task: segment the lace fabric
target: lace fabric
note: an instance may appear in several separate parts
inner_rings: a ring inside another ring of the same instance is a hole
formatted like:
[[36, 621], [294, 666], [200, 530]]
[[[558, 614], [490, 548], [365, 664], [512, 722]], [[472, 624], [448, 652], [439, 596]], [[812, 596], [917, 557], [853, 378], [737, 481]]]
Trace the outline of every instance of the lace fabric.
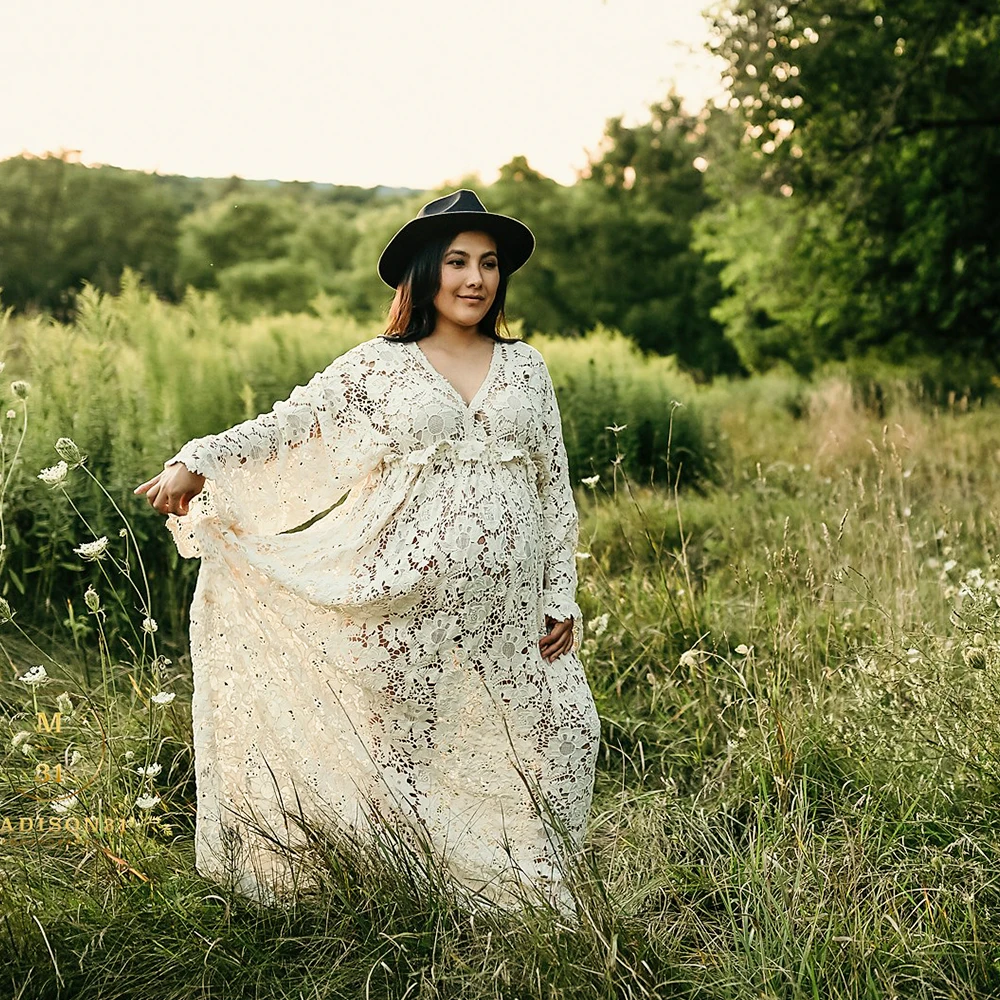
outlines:
[[[350, 349], [269, 412], [222, 432], [190, 441], [164, 465], [179, 461], [207, 479], [184, 517], [168, 516], [168, 526], [181, 555], [203, 559], [190, 613], [195, 763], [197, 787], [196, 867], [202, 875], [237, 879], [249, 895], [288, 883], [288, 865], [257, 828], [271, 828], [280, 843], [297, 844], [281, 812], [291, 806], [360, 831], [371, 830], [373, 808], [431, 847], [455, 882], [486, 900], [513, 909], [525, 888], [572, 912], [562, 878], [569, 855], [580, 847], [591, 804], [600, 730], [595, 704], [577, 654], [584, 626], [576, 599], [578, 526], [556, 394], [542, 355], [525, 342], [495, 343], [488, 374], [469, 405], [415, 345], [377, 337]], [[574, 649], [548, 664], [538, 649], [547, 616], [574, 620]]]

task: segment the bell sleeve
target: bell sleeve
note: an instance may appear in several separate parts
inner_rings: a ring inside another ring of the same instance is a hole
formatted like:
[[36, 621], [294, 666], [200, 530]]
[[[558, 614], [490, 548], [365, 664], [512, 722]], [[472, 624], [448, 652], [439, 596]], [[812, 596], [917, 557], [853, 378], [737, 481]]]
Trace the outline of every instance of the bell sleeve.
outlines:
[[579, 651], [583, 633], [582, 612], [576, 600], [578, 580], [576, 561], [579, 533], [579, 516], [570, 482], [568, 460], [564, 442], [561, 417], [555, 390], [547, 367], [542, 358], [542, 446], [535, 456], [545, 535], [545, 554], [542, 599], [542, 612], [561, 622], [573, 616], [575, 649]]
[[209, 527], [223, 528], [234, 534], [273, 535], [301, 525], [330, 507], [375, 468], [381, 458], [355, 355], [347, 351], [305, 385], [296, 386], [287, 400], [275, 403], [271, 411], [218, 433], [190, 440], [164, 464], [164, 468], [181, 461], [190, 471], [206, 477], [203, 490], [191, 500], [187, 516], [168, 515], [168, 525], [182, 556], [204, 555], [200, 541]]

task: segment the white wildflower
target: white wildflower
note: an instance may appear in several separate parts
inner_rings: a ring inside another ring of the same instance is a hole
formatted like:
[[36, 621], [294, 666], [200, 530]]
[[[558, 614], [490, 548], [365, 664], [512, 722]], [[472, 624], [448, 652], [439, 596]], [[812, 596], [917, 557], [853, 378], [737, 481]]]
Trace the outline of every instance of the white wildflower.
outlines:
[[598, 473], [593, 476], [581, 478], [581, 482], [589, 487], [593, 488], [598, 482], [600, 477]]
[[628, 424], [619, 426], [615, 424], [615, 425], [606, 426], [605, 429], [611, 430], [612, 432], [617, 433], [627, 428]]
[[687, 668], [697, 667], [703, 658], [703, 652], [696, 649], [689, 649], [681, 654], [679, 661], [679, 666]]
[[943, 570], [946, 574], [947, 573], [954, 569], [957, 564], [956, 560], [952, 559], [949, 559], [944, 563]]
[[44, 665], [37, 665], [32, 667], [17, 679], [28, 685], [34, 685], [42, 683], [49, 679], [46, 671]]
[[8, 622], [13, 620], [14, 613], [8, 601], [0, 596], [0, 623]]
[[30, 739], [31, 735], [30, 731], [25, 730], [15, 733], [11, 741], [11, 749], [16, 749], [28, 740]]
[[921, 658], [921, 652], [917, 649], [912, 647], [907, 650], [906, 656], [909, 662], [914, 663], [919, 662]]
[[73, 551], [86, 561], [94, 561], [102, 558], [108, 547], [108, 540], [106, 536], [102, 536], [92, 542], [83, 543]]
[[50, 802], [51, 808], [58, 813], [63, 813], [73, 808], [78, 802], [76, 794], [71, 794], [59, 798]]
[[64, 715], [71, 715], [73, 711], [73, 704], [71, 698], [67, 692], [62, 692], [57, 698], [57, 710]]
[[89, 610], [96, 612], [100, 610], [100, 600], [99, 596], [91, 584], [84, 595], [85, 604]]
[[736, 653], [742, 656], [747, 656], [751, 652], [753, 647], [749, 647], [745, 644], [741, 643], [735, 649]]
[[600, 636], [606, 630], [609, 620], [609, 613], [605, 613], [595, 618], [591, 624], [595, 636]]
[[142, 623], [142, 630], [148, 634], [154, 634], [158, 629], [158, 625], [156, 621], [150, 617], [145, 617]]
[[12, 409], [8, 409], [6, 412], [6, 417], [8, 420], [12, 420], [16, 418], [16, 411]]
[[158, 705], [166, 705], [171, 703], [175, 697], [175, 693], [171, 692], [161, 692], [151, 697], [152, 702]]
[[591, 558], [591, 554], [587, 552], [576, 552], [574, 556], [578, 559], [587, 559]]
[[71, 756], [69, 763], [69, 768], [72, 769], [79, 761], [83, 759], [83, 755], [78, 751], [74, 750]]
[[13, 394], [18, 398], [23, 400], [28, 396], [30, 389], [30, 385], [28, 382], [21, 380], [13, 381], [10, 387]]
[[132, 760], [135, 756], [134, 752], [130, 750], [126, 750], [123, 757], [127, 760]]
[[160, 797], [156, 794], [151, 796], [142, 796], [136, 799], [136, 806], [142, 809], [147, 810], [152, 808], [160, 801]]
[[59, 461], [55, 466], [47, 468], [43, 468], [38, 475], [37, 478], [43, 481], [46, 485], [53, 486], [58, 486], [65, 482], [68, 472], [68, 467], [65, 461]]
[[141, 776], [154, 777], [162, 771], [162, 764], [155, 762], [148, 767], [139, 767], [135, 769], [135, 772]]

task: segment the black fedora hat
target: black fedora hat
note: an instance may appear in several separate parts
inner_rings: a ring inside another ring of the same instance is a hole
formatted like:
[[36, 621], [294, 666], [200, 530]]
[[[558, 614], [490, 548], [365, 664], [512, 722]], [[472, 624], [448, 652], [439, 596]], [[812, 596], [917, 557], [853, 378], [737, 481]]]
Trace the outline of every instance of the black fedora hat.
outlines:
[[415, 218], [406, 223], [393, 237], [383, 251], [377, 265], [378, 274], [386, 284], [396, 289], [415, 250], [429, 239], [449, 231], [480, 230], [490, 233], [496, 240], [507, 275], [523, 265], [533, 252], [535, 240], [531, 230], [520, 221], [511, 217], [489, 212], [475, 193], [468, 189], [461, 189], [429, 202], [422, 207]]

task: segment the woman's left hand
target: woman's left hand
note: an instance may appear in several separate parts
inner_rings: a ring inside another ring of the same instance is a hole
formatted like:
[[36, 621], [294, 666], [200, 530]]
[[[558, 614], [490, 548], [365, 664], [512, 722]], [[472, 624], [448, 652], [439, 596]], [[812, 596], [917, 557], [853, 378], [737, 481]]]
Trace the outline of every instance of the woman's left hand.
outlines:
[[562, 655], [572, 650], [574, 641], [573, 632], [574, 619], [572, 617], [564, 621], [558, 621], [546, 614], [545, 621], [549, 632], [539, 640], [539, 646], [542, 656], [549, 662]]

